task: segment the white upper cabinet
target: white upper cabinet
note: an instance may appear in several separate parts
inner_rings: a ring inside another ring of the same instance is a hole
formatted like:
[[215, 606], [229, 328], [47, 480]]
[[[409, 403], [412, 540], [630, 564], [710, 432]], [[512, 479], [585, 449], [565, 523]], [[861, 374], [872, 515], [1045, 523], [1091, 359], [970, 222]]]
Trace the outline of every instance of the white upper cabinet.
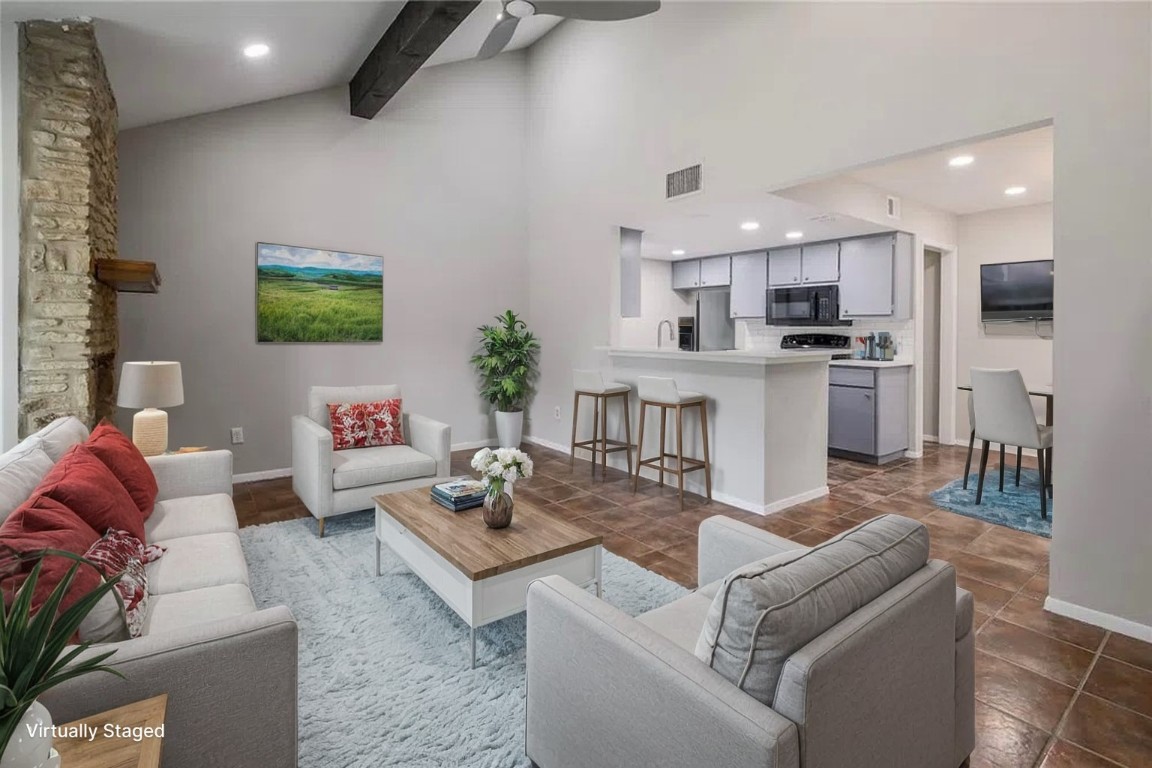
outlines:
[[772, 287], [782, 287], [801, 284], [801, 246], [774, 249], [769, 252], [768, 261], [768, 284]]
[[700, 287], [730, 286], [731, 282], [731, 256], [718, 256], [701, 259], [699, 273]]
[[732, 318], [746, 318], [765, 317], [768, 259], [767, 252], [732, 255], [731, 260], [731, 280], [730, 313]]
[[891, 317], [894, 311], [894, 265], [895, 235], [841, 241], [840, 253], [840, 319], [866, 317]]
[[700, 260], [690, 260], [688, 261], [672, 262], [672, 287], [676, 290], [687, 290], [700, 287]]
[[840, 279], [840, 242], [835, 242], [801, 246], [801, 262], [802, 284], [835, 283]]

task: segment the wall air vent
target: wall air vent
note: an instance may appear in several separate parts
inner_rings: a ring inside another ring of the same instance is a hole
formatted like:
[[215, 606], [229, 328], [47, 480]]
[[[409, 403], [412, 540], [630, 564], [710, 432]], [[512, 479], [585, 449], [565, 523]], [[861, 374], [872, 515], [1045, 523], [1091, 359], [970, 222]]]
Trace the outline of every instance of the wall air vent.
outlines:
[[886, 201], [886, 210], [888, 218], [897, 219], [901, 219], [901, 202], [900, 198], [893, 196], [887, 196]]
[[694, 165], [666, 174], [666, 199], [671, 199], [702, 191], [702, 165], [698, 163]]

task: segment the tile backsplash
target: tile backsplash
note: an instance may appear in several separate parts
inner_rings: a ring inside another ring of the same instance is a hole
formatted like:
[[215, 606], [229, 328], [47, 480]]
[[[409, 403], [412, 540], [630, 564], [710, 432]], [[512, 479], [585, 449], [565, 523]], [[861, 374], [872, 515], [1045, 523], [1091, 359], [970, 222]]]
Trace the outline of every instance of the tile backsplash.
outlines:
[[[748, 350], [764, 350], [779, 349], [782, 336], [787, 334], [802, 333], [828, 333], [846, 335], [853, 337], [866, 336], [870, 333], [884, 331], [891, 334], [896, 346], [895, 359], [912, 361], [913, 357], [914, 326], [912, 320], [900, 321], [857, 321], [851, 326], [818, 327], [814, 326], [793, 327], [769, 326], [759, 319], [737, 320], [736, 339], [736, 347]], [[857, 348], [859, 344], [853, 343], [853, 349]]]

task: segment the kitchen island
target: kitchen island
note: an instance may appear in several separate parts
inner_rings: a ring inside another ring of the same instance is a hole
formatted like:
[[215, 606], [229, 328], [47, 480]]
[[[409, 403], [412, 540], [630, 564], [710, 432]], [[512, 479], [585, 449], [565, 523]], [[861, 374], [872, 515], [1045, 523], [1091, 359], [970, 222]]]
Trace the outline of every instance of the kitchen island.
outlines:
[[[828, 372], [832, 353], [826, 350], [689, 352], [670, 349], [602, 347], [604, 377], [633, 387], [634, 394], [639, 376], [673, 377], [680, 389], [700, 392], [708, 397], [713, 499], [757, 513], [769, 514], [827, 494]], [[699, 421], [685, 417], [684, 447], [687, 456], [700, 456]], [[656, 455], [655, 441], [649, 442], [648, 435], [659, 435], [659, 409], [648, 408], [645, 457]], [[685, 488], [704, 495], [703, 477], [697, 472], [685, 476]], [[635, 393], [631, 399], [632, 423], [637, 426], [639, 400]], [[620, 427], [612, 424], [615, 408], [609, 412], [609, 436]], [[615, 453], [613, 464], [623, 467], [623, 456]], [[656, 471], [646, 467], [642, 476], [656, 478]], [[674, 432], [669, 418], [668, 439], [672, 445]]]

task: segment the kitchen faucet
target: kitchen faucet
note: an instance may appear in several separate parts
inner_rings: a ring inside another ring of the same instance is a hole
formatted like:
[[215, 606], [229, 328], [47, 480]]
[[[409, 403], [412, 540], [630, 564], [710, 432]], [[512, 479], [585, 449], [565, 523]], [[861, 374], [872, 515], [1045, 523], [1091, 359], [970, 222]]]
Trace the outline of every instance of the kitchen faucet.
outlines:
[[668, 337], [669, 341], [674, 341], [673, 326], [671, 320], [665, 319], [660, 321], [657, 332], [657, 344], [658, 350], [662, 345], [662, 338], [661, 331], [664, 325], [668, 324]]

